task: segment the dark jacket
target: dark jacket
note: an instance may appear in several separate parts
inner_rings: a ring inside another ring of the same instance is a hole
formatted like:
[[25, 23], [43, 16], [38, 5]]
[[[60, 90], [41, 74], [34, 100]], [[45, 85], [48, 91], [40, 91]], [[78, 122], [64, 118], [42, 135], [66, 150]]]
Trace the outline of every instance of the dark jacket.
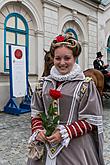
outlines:
[[104, 62], [100, 59], [95, 59], [93, 63], [94, 69], [100, 70], [103, 74], [105, 74], [109, 72], [107, 71], [105, 65], [104, 67]]

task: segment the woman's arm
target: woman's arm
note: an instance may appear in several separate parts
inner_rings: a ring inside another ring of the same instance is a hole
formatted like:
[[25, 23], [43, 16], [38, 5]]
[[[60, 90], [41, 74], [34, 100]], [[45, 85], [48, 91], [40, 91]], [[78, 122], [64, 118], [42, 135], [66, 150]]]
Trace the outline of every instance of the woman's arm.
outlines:
[[38, 83], [36, 88], [33, 94], [31, 101], [31, 122], [32, 134], [31, 138], [33, 141], [36, 140], [43, 141], [44, 143], [45, 137], [45, 131], [42, 125], [41, 113], [45, 110], [44, 109], [42, 98], [42, 86], [41, 82], [39, 83]]
[[79, 120], [77, 121], [76, 121], [69, 125], [66, 125], [65, 128], [66, 128], [70, 138], [72, 139], [73, 138], [79, 137], [94, 130], [95, 128], [95, 126], [86, 122], [85, 120]]

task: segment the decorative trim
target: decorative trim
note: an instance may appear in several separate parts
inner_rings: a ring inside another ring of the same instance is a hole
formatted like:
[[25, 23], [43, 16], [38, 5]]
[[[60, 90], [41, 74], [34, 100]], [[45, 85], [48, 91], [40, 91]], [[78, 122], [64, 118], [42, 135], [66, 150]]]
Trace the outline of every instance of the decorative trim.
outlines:
[[88, 17], [87, 15], [87, 20], [90, 21], [97, 23], [98, 23], [98, 19], [89, 15]]
[[36, 36], [40, 36], [43, 37], [44, 36], [44, 32], [39, 30], [37, 30], [34, 32]]
[[72, 101], [69, 115], [68, 119], [67, 124], [71, 124], [73, 118], [74, 112], [75, 107], [77, 98], [78, 97], [78, 93], [80, 89], [83, 82], [84, 81], [80, 81], [76, 87], [74, 92]]
[[82, 115], [80, 114], [81, 112], [79, 114], [79, 119], [82, 119], [80, 120], [84, 119], [85, 121], [98, 127], [98, 134], [103, 133], [103, 127], [102, 116], [89, 115], [87, 114]]
[[59, 8], [61, 5], [61, 3], [59, 3], [53, 0], [42, 0], [42, 3], [47, 3], [48, 4]]
[[[66, 128], [68, 127], [64, 128], [66, 127], [64, 125], [60, 125], [56, 128], [60, 130], [60, 133], [63, 140], [62, 140], [61, 144], [66, 147], [68, 146], [70, 140], [69, 135]], [[70, 131], [70, 133], [71, 133], [71, 132]]]
[[29, 144], [33, 142], [33, 140], [34, 142], [39, 132], [43, 130], [37, 130], [37, 131], [33, 133], [31, 137], [29, 138], [28, 143]]
[[88, 41], [83, 41], [82, 44], [82, 46], [88, 46], [89, 45]]
[[[37, 112], [37, 110], [32, 108], [31, 111], [31, 117], [35, 117], [40, 114], [38, 110]], [[42, 111], [41, 110], [41, 112], [42, 112]]]
[[57, 81], [61, 81], [59, 82], [64, 81], [71, 81], [75, 79], [73, 78], [76, 78], [79, 74], [80, 76], [80, 80], [84, 80], [85, 78], [85, 77], [82, 70], [81, 69], [79, 65], [75, 63], [72, 70], [67, 74], [63, 75], [61, 75], [55, 67], [55, 66], [52, 67], [50, 73], [50, 74], [54, 80], [55, 79]]
[[92, 1], [94, 0], [89, 1], [81, 0], [81, 1], [89, 6], [96, 8], [100, 7], [99, 6], [99, 4], [95, 2]]

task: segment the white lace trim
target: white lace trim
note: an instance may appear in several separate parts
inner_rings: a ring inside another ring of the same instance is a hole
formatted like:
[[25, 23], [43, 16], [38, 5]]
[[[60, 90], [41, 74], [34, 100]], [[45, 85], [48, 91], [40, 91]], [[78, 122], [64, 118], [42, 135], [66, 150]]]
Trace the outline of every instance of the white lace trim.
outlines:
[[32, 143], [34, 140], [35, 142], [35, 140], [37, 136], [40, 131], [41, 130], [38, 130], [32, 134], [28, 141], [28, 144]]
[[67, 147], [70, 141], [69, 135], [64, 125], [60, 125], [56, 128], [60, 130], [60, 132], [62, 139], [63, 139], [61, 143], [63, 147], [64, 146]]
[[79, 75], [81, 80], [84, 80], [85, 78], [84, 74], [82, 70], [79, 65], [75, 63], [70, 73], [69, 73], [65, 75], [61, 75], [55, 67], [54, 65], [51, 69], [50, 74], [54, 80], [55, 79], [57, 81], [65, 81], [69, 80], [70, 81], [77, 77]]

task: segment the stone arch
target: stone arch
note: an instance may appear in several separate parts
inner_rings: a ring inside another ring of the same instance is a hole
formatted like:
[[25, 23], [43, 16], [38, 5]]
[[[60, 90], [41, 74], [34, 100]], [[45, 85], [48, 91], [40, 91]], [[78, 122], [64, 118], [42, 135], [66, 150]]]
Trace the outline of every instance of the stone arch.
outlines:
[[83, 23], [82, 22], [77, 16], [73, 16], [72, 12], [71, 14], [65, 15], [65, 16], [61, 18], [61, 23], [59, 29], [59, 31], [63, 31], [62, 30], [64, 26], [67, 22], [73, 22], [75, 26], [77, 26], [80, 31], [81, 39], [84, 39], [82, 40], [87, 42], [88, 39], [87, 38], [86, 32], [85, 32]]
[[108, 40], [110, 40], [110, 29], [109, 31], [110, 23], [110, 18], [107, 17], [105, 23], [105, 36], [104, 49], [105, 57], [105, 61], [107, 64], [108, 62], [110, 66], [110, 47], [108, 52], [107, 50], [108, 50], [107, 46], [108, 44]]
[[[29, 29], [29, 36], [30, 34], [29, 41], [29, 73], [31, 74], [35, 74], [40, 75], [40, 71], [42, 66], [41, 63], [43, 63], [43, 55], [41, 58], [40, 54], [43, 54], [43, 17], [42, 17], [40, 12], [39, 11], [33, 4], [30, 0], [29, 1], [25, 0], [1, 0], [0, 3], [0, 11], [1, 9], [0, 17], [1, 15], [0, 19], [2, 22], [2, 24], [0, 20], [0, 26], [2, 26], [2, 29], [4, 29], [4, 23], [3, 21], [5, 20], [6, 16], [12, 12], [13, 12], [13, 8], [14, 8], [14, 11], [20, 13], [21, 11], [22, 16], [24, 16], [27, 21]], [[3, 54], [5, 53], [2, 53], [2, 66], [4, 65], [3, 62]], [[9, 5], [13, 5], [14, 7], [10, 8], [8, 8]], [[2, 52], [4, 52], [4, 48], [2, 48]], [[18, 3], [18, 5], [15, 4]], [[4, 31], [0, 32], [3, 33], [3, 32]], [[2, 40], [4, 40], [3, 38]], [[3, 34], [2, 35], [3, 37]]]
[[84, 29], [84, 26], [82, 22], [76, 15], [74, 16], [73, 16], [72, 12], [71, 14], [66, 15], [61, 18], [61, 23], [59, 29], [59, 31], [63, 33], [66, 28], [70, 28], [70, 27], [74, 28], [74, 29], [76, 32], [78, 36], [78, 39], [81, 44], [82, 48], [82, 52], [80, 57], [79, 55], [79, 63], [83, 69], [89, 68], [88, 67], [88, 40], [87, 35]]
[[109, 63], [110, 66], [110, 47], [108, 52], [107, 49], [108, 40], [110, 40], [110, 32], [108, 32], [106, 38], [105, 39], [105, 43], [106, 53], [106, 57], [107, 61], [105, 62]]
[[[2, 9], [5, 5], [10, 4], [15, 2], [20, 4], [21, 5], [25, 6], [25, 7], [28, 11], [28, 13], [29, 11], [31, 15], [34, 23], [35, 24], [34, 28], [35, 26], [35, 31], [43, 31], [43, 25], [42, 21], [43, 23], [42, 17], [37, 9], [38, 8], [35, 8], [33, 4], [32, 3], [32, 2], [25, 0], [21, 1], [23, 0], [17, 0], [19, 1], [15, 0], [1, 0], [0, 3], [0, 9]], [[36, 28], [37, 26], [37, 30]]]

